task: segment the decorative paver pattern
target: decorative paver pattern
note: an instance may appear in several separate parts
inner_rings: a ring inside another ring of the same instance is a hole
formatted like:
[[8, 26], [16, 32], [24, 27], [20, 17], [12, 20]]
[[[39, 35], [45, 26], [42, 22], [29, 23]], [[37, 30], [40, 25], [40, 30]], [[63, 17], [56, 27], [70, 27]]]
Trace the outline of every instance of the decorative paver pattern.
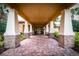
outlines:
[[[41, 36], [43, 35], [39, 36], [40, 35], [36, 36], [31, 36], [31, 37], [24, 40], [20, 43], [20, 47], [15, 48], [13, 49], [9, 49], [1, 54], [3, 56], [64, 56], [64, 55], [68, 54], [71, 55], [69, 53], [71, 52], [68, 52], [65, 54], [66, 51], [68, 51], [63, 48], [59, 46], [58, 47], [58, 42], [55, 40], [51, 38], [48, 38], [48, 36]], [[71, 54], [72, 54], [73, 53], [71, 53]]]

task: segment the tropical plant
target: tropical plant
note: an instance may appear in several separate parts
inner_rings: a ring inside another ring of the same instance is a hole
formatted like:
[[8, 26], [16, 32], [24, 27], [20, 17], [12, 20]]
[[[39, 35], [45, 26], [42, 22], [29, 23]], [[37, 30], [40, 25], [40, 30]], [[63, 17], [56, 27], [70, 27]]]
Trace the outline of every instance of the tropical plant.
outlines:
[[3, 46], [3, 42], [4, 38], [2, 33], [0, 33], [0, 48], [4, 47]]
[[79, 32], [75, 32], [75, 46], [78, 47], [79, 47]]
[[4, 33], [6, 28], [7, 17], [7, 13], [5, 12], [8, 12], [8, 9], [7, 9], [5, 4], [0, 4], [0, 33]]
[[72, 16], [71, 17], [72, 19], [73, 31], [78, 32], [79, 32], [79, 20], [75, 20], [74, 17], [74, 15], [79, 15], [79, 7], [72, 9], [71, 10]]
[[5, 31], [6, 27], [7, 17], [7, 13], [5, 12], [8, 12], [8, 9], [6, 9], [6, 5], [4, 4], [0, 4], [0, 48], [4, 47], [3, 46], [4, 35], [3, 37], [3, 35]]
[[53, 35], [55, 38], [59, 38], [59, 32], [54, 32]]
[[25, 39], [24, 33], [21, 32], [19, 36], [19, 38], [21, 41]]
[[73, 31], [78, 32], [79, 32], [79, 20], [72, 20]]

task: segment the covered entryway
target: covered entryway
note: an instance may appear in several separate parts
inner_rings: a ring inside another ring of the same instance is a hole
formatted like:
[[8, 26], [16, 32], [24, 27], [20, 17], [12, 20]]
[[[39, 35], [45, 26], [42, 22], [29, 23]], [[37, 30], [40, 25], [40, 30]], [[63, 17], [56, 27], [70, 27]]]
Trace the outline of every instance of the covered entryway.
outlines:
[[[72, 28], [71, 15], [72, 15], [71, 12], [70, 7], [71, 7], [76, 4], [68, 4], [62, 3], [64, 4], [59, 3], [57, 4], [7, 4], [8, 6], [7, 8], [9, 12], [7, 15], [8, 15], [7, 21], [7, 25], [6, 30], [4, 34], [4, 47], [9, 49], [1, 54], [2, 55], [30, 55], [28, 56], [32, 55], [37, 56], [35, 55], [41, 56], [45, 56], [45, 55], [49, 56], [58, 55], [79, 55], [79, 54], [74, 51], [71, 49], [74, 45], [74, 33]], [[54, 27], [54, 21], [60, 14], [61, 16], [61, 23], [59, 28], [59, 32], [60, 36], [59, 37], [57, 41], [54, 37], [53, 39]], [[19, 31], [19, 23], [17, 15], [18, 15], [18, 14], [23, 17], [25, 21], [24, 21], [23, 25], [24, 25], [23, 31], [21, 32], [23, 32], [25, 37], [23, 41], [21, 41], [19, 40], [19, 36], [20, 32]]]

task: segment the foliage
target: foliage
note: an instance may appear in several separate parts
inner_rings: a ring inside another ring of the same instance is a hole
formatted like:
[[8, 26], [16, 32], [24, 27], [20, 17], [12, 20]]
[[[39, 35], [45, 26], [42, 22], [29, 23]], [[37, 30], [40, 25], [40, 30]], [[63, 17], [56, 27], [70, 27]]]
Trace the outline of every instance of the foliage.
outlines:
[[79, 32], [79, 20], [75, 20], [74, 17], [74, 15], [79, 15], [79, 7], [78, 7], [74, 9], [71, 9], [72, 16], [71, 17], [72, 19], [73, 31], [78, 32]]
[[61, 17], [57, 17], [54, 21], [54, 25], [55, 29], [57, 26], [58, 28], [60, 24], [56, 24], [59, 23], [60, 23], [61, 19]]
[[5, 4], [0, 4], [0, 33], [4, 33], [6, 28], [7, 17], [7, 13], [4, 12], [7, 11], [6, 6]]
[[0, 48], [3, 47], [3, 42], [4, 38], [2, 33], [0, 33]]
[[74, 9], [71, 9], [71, 13], [77, 15], [79, 15], [79, 7], [78, 7]]
[[6, 5], [4, 4], [0, 4], [0, 48], [4, 47], [3, 46], [4, 35], [3, 37], [3, 35], [5, 31], [6, 27], [7, 17], [7, 13], [4, 13], [9, 10], [6, 9]]
[[25, 39], [24, 33], [21, 32], [19, 36], [19, 38], [21, 41]]
[[59, 38], [59, 32], [54, 32], [53, 35], [55, 38]]
[[3, 41], [4, 38], [2, 33], [0, 33], [0, 41]]
[[7, 20], [3, 20], [1, 21], [0, 22], [0, 33], [4, 33], [6, 28], [6, 24]]
[[73, 31], [78, 32], [79, 32], [79, 20], [72, 20]]
[[75, 46], [78, 47], [79, 47], [79, 32], [75, 32]]
[[5, 42], [1, 41], [0, 42], [0, 48], [4, 47], [3, 46], [3, 43]]

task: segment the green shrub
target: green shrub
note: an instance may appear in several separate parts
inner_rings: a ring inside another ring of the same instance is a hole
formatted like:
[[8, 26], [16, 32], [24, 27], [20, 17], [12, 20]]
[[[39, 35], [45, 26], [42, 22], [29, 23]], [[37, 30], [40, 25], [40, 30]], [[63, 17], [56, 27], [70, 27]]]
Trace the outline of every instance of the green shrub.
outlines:
[[21, 41], [25, 39], [24, 33], [21, 32], [19, 36], [19, 38]]
[[54, 32], [53, 35], [55, 38], [59, 38], [59, 32]]
[[79, 32], [75, 32], [75, 46], [79, 47]]
[[0, 41], [3, 41], [4, 39], [3, 34], [0, 33]]
[[3, 41], [0, 41], [0, 48], [2, 48], [4, 43]]
[[4, 38], [2, 33], [0, 33], [0, 48], [4, 47], [3, 46], [3, 42]]

